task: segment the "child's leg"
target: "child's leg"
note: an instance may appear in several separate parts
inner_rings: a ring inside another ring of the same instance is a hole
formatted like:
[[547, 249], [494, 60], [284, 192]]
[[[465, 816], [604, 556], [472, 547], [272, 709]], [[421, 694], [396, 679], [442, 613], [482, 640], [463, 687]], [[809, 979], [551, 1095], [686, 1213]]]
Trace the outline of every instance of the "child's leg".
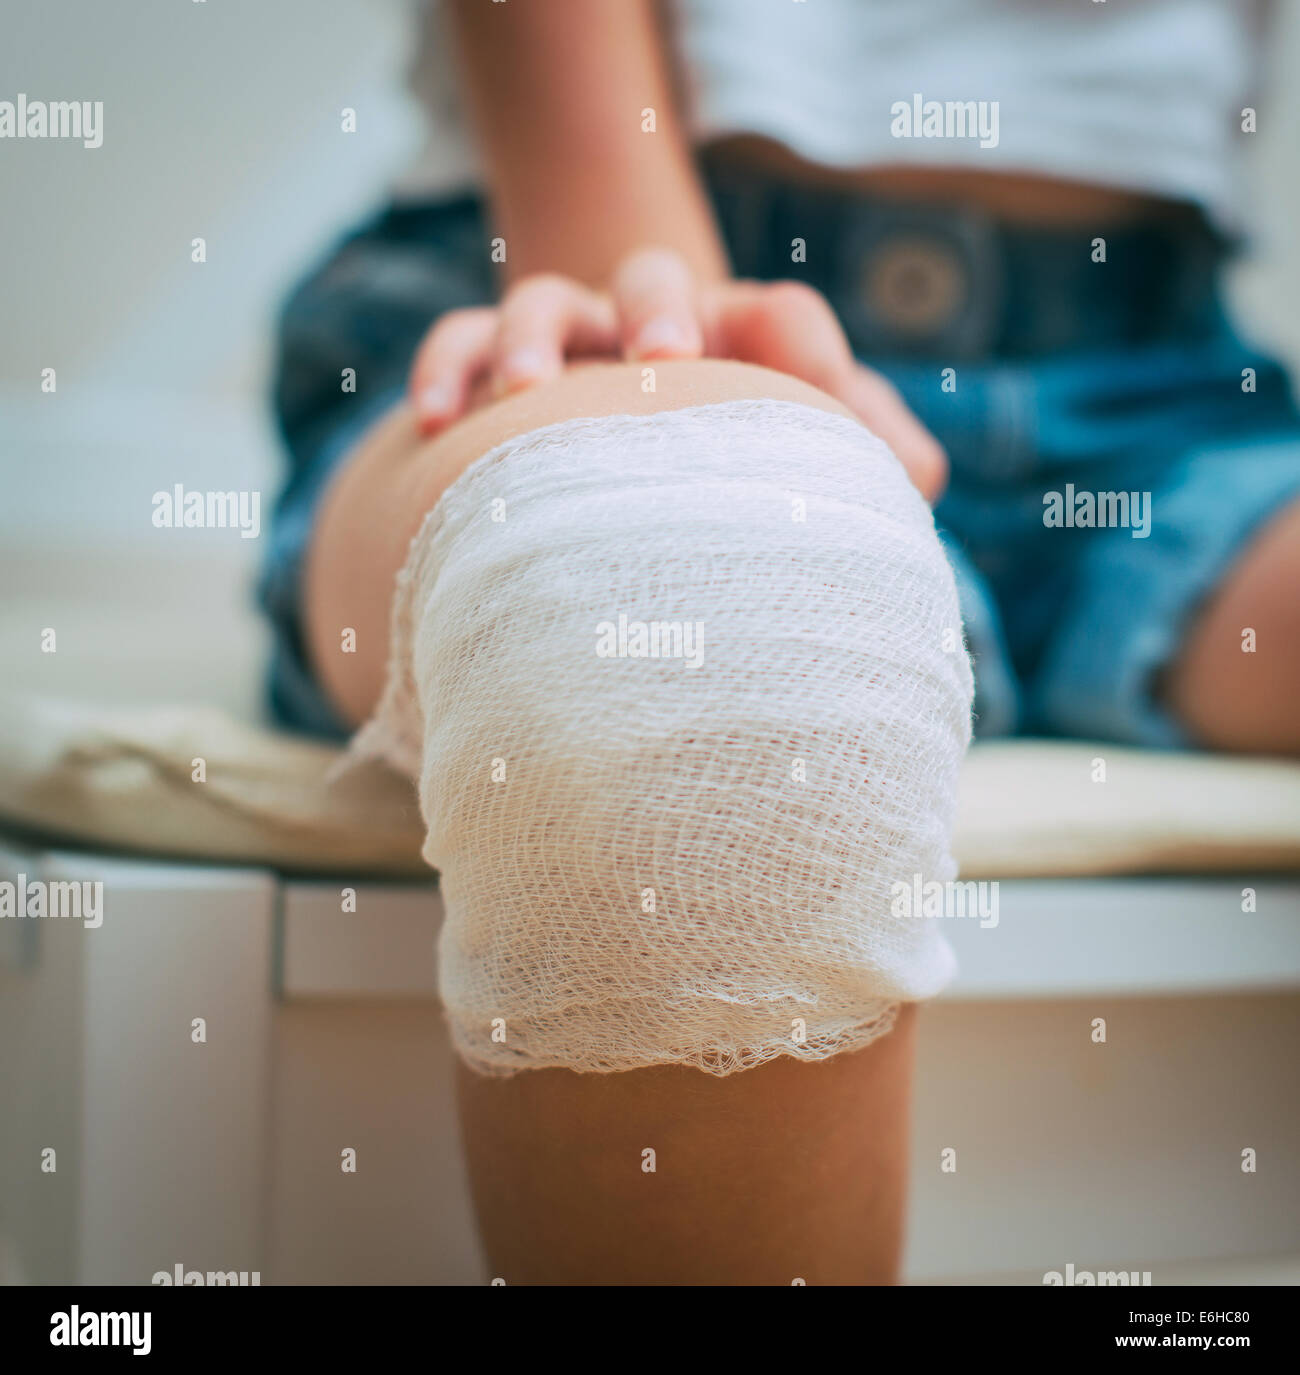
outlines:
[[498, 1081], [461, 1067], [459, 1078], [461, 1120], [476, 1207], [492, 1273], [510, 1283], [697, 1283], [701, 1284], [890, 1283], [896, 1281], [903, 1230], [915, 1008], [902, 1009], [892, 1033], [864, 1049], [812, 1064], [783, 1059], [723, 1079], [675, 1066], [593, 1075], [541, 1069]]
[[[1292, 503], [1267, 524], [1231, 570], [1198, 619], [1165, 681], [1166, 700], [1198, 742], [1215, 749], [1300, 754], [1300, 592], [1300, 503]], [[1253, 652], [1243, 652], [1243, 632], [1254, 630]]]
[[[533, 1068], [501, 1080], [461, 1069], [460, 1104], [466, 1151], [493, 1275], [514, 1282], [864, 1283], [896, 1280], [902, 1233], [914, 1008], [903, 1006], [893, 1030], [865, 1047], [813, 1062], [782, 1058], [721, 1078], [678, 1064], [600, 1074]], [[373, 431], [325, 499], [309, 561], [307, 621], [317, 668], [341, 710], [358, 722], [376, 706], [389, 647], [389, 601], [411, 537], [446, 487], [475, 459], [510, 436], [576, 416], [655, 411], [743, 398], [776, 397], [838, 412], [837, 404], [792, 379], [733, 363], [701, 362], [658, 366], [656, 392], [643, 392], [641, 368], [617, 366], [574, 371], [552, 384], [484, 410], [433, 442], [419, 440], [408, 415], [399, 412]], [[356, 631], [356, 653], [340, 652], [344, 629]], [[583, 952], [570, 941], [560, 958], [580, 964]], [[792, 475], [807, 455], [791, 452]], [[528, 958], [512, 946], [512, 962]]]
[[344, 464], [322, 502], [310, 548], [305, 579], [306, 636], [316, 672], [345, 719], [359, 725], [375, 707], [382, 691], [389, 650], [389, 614], [394, 580], [405, 560], [411, 539], [444, 490], [479, 456], [515, 435], [573, 417], [650, 413], [745, 398], [791, 400], [847, 416], [852, 414], [826, 394], [791, 377], [761, 368], [719, 360], [656, 363], [654, 392], [643, 390], [643, 368], [635, 364], [574, 368], [558, 380], [479, 410], [435, 439], [421, 439], [409, 408], [401, 406], [374, 427]]

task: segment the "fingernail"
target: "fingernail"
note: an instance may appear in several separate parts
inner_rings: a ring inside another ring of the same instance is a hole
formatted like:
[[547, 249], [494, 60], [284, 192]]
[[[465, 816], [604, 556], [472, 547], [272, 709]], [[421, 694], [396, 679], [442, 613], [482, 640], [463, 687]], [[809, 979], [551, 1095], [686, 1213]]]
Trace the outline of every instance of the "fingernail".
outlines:
[[525, 383], [539, 379], [545, 371], [546, 361], [541, 352], [534, 348], [521, 348], [507, 355], [501, 366], [501, 373], [508, 383]]
[[418, 404], [418, 409], [422, 414], [433, 417], [441, 416], [450, 412], [454, 404], [454, 393], [446, 383], [435, 383], [420, 393]]
[[639, 356], [646, 356], [653, 353], [668, 350], [677, 350], [687, 348], [691, 342], [685, 330], [676, 319], [669, 317], [659, 317], [647, 323], [637, 334], [634, 345], [635, 351]]

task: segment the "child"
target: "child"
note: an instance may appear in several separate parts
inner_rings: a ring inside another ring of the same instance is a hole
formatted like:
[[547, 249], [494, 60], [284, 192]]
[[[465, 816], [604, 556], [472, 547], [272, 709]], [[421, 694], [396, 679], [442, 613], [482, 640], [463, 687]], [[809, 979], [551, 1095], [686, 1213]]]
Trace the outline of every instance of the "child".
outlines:
[[[456, 417], [468, 378], [492, 355], [498, 385], [523, 386], [557, 368], [562, 347], [656, 357], [719, 351], [796, 374], [844, 399], [934, 489], [937, 446], [895, 403], [884, 374], [947, 453], [951, 476], [936, 513], [958, 572], [978, 679], [976, 731], [1079, 735], [1133, 743], [1294, 752], [1300, 745], [1297, 575], [1300, 571], [1300, 426], [1282, 369], [1241, 342], [1223, 314], [1222, 273], [1242, 228], [1236, 156], [1261, 44], [1261, 7], [1232, 0], [1150, 0], [1042, 8], [1010, 0], [930, 0], [922, 4], [684, 0], [667, 33], [649, 0], [455, 1], [427, 14], [415, 83], [432, 113], [431, 150], [389, 210], [358, 232], [295, 293], [284, 316], [276, 399], [294, 471], [281, 505], [264, 594], [279, 632], [272, 702], [288, 724], [338, 733], [345, 724], [316, 686], [301, 636], [298, 571], [323, 481], [362, 431], [404, 393], [420, 337], [437, 321], [408, 385], [429, 430]], [[1105, 493], [1128, 494], [1151, 510], [1150, 530], [1044, 524], [1044, 515]], [[662, 262], [623, 284], [620, 336], [593, 317], [620, 261], [649, 244], [674, 250], [696, 283]], [[846, 367], [835, 328], [813, 300], [738, 287], [735, 280], [797, 279], [830, 302], [865, 370]], [[588, 286], [585, 323], [528, 282], [544, 272]], [[340, 392], [343, 367], [357, 368], [357, 393]], [[490, 306], [514, 287], [499, 318]]]

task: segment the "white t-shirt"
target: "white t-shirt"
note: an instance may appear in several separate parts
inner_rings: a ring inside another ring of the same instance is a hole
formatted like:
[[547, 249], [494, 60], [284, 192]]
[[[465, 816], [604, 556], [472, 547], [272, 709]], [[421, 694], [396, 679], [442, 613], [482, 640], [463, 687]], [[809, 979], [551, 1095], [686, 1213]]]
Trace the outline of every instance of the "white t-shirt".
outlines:
[[[809, 162], [840, 169], [916, 165], [1027, 172], [1145, 192], [1200, 204], [1221, 225], [1238, 223], [1242, 192], [1237, 176], [1244, 107], [1253, 103], [1268, 0], [672, 0], [675, 45], [686, 88], [688, 126], [697, 145], [731, 134], [756, 134], [776, 140]], [[411, 85], [428, 113], [429, 136], [424, 155], [399, 186], [406, 194], [433, 195], [476, 185], [479, 169], [457, 96], [453, 57], [434, 0], [428, 1]]]

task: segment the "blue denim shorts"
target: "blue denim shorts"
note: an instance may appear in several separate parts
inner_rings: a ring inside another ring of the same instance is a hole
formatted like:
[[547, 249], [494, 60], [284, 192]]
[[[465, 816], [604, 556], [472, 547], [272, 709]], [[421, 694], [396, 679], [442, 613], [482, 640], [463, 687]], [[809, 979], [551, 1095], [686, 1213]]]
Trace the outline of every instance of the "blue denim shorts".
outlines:
[[[1284, 369], [1240, 339], [1222, 307], [1221, 276], [1231, 249], [1190, 212], [1159, 223], [1099, 231], [1016, 228], [971, 212], [792, 187], [744, 170], [705, 168], [736, 274], [762, 280], [801, 278], [822, 291], [837, 311], [857, 356], [892, 380], [948, 452], [952, 476], [935, 516], [956, 571], [976, 679], [976, 734], [1074, 736], [1158, 747], [1188, 743], [1159, 697], [1158, 680], [1200, 607], [1263, 523], [1300, 495], [1300, 420]], [[259, 596], [276, 632], [269, 684], [271, 714], [285, 726], [335, 738], [347, 733], [313, 675], [301, 630], [301, 567], [317, 503], [331, 473], [365, 431], [402, 394], [414, 349], [432, 321], [447, 310], [491, 302], [495, 296], [485, 207], [469, 196], [438, 203], [396, 203], [350, 236], [291, 294], [280, 320], [273, 401], [291, 468], [273, 522]]]

